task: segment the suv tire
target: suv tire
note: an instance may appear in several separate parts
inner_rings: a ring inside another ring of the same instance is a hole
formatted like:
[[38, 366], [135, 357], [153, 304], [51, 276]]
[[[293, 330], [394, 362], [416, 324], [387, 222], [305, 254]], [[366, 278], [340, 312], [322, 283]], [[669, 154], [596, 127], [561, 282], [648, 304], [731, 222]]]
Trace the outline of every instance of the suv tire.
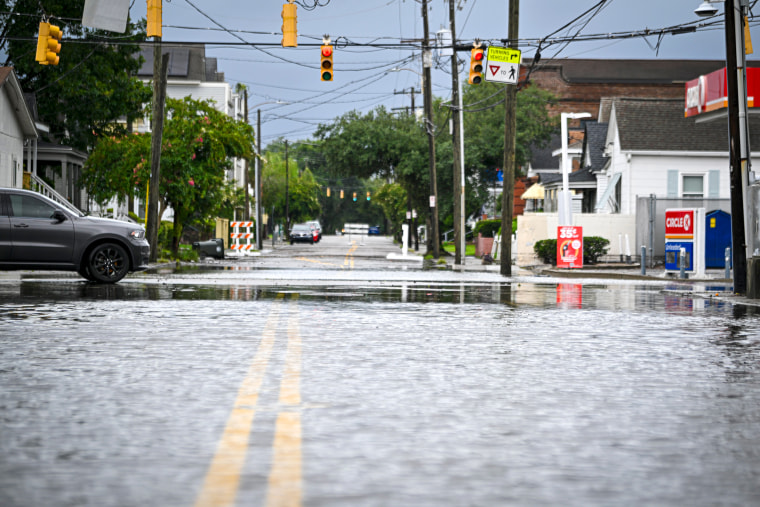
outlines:
[[93, 279], [98, 282], [105, 283], [115, 283], [121, 280], [127, 273], [129, 269], [129, 260], [126, 251], [120, 245], [113, 243], [105, 243], [97, 246], [91, 251], [86, 268]]

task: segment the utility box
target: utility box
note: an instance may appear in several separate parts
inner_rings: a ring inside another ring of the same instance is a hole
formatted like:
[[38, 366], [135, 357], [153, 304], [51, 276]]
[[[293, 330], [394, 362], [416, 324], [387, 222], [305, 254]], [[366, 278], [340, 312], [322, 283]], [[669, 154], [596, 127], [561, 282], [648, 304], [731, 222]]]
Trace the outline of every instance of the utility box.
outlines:
[[680, 271], [680, 255], [682, 249], [686, 255], [686, 262], [685, 271], [696, 276], [703, 276], [705, 272], [705, 208], [677, 208], [665, 210], [665, 267], [667, 271]]
[[[731, 215], [724, 211], [718, 210], [707, 213], [705, 231], [706, 236], [705, 245], [705, 262], [706, 268], [725, 268], [725, 250], [732, 247], [731, 224]], [[732, 260], [733, 249], [731, 249], [731, 262]]]
[[216, 222], [215, 235], [216, 238], [223, 238], [224, 246], [224, 250], [229, 248], [228, 242], [229, 234], [229, 219], [221, 218], [216, 218]]

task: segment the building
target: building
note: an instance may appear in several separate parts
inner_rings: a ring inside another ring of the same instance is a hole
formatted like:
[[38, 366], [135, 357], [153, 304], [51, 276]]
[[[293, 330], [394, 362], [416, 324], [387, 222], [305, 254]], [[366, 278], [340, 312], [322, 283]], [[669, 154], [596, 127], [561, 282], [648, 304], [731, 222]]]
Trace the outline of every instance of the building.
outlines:
[[26, 165], [33, 166], [34, 157], [32, 150], [38, 138], [38, 134], [33, 115], [26, 102], [19, 82], [12, 67], [0, 67], [0, 186], [4, 187], [21, 188], [23, 184], [23, 173], [26, 146]]

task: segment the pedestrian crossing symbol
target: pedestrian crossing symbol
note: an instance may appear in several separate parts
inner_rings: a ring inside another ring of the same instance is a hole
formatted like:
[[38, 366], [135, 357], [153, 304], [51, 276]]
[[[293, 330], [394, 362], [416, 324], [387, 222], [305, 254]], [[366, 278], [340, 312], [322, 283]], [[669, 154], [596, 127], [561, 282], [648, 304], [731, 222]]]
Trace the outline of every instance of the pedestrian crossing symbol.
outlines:
[[509, 48], [490, 46], [486, 52], [486, 60], [484, 76], [486, 81], [503, 83], [516, 85], [519, 78], [519, 68], [521, 61], [521, 51]]

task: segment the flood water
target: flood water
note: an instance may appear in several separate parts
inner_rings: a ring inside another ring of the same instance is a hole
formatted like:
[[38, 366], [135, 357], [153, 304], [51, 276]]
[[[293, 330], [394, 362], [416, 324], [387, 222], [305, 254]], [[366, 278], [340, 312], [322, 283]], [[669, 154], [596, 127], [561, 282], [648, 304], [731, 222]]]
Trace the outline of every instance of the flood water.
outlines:
[[[386, 273], [351, 279], [335, 272], [315, 275], [225, 270], [215, 272], [147, 274], [113, 286], [92, 285], [73, 278], [0, 280], [0, 506], [157, 506], [222, 505], [220, 490], [233, 479], [232, 505], [382, 506], [607, 505], [760, 505], [760, 319], [755, 308], [735, 304], [722, 287], [652, 283], [568, 282], [531, 277], [509, 280], [487, 274]], [[222, 481], [213, 471], [218, 462], [227, 463]]]

